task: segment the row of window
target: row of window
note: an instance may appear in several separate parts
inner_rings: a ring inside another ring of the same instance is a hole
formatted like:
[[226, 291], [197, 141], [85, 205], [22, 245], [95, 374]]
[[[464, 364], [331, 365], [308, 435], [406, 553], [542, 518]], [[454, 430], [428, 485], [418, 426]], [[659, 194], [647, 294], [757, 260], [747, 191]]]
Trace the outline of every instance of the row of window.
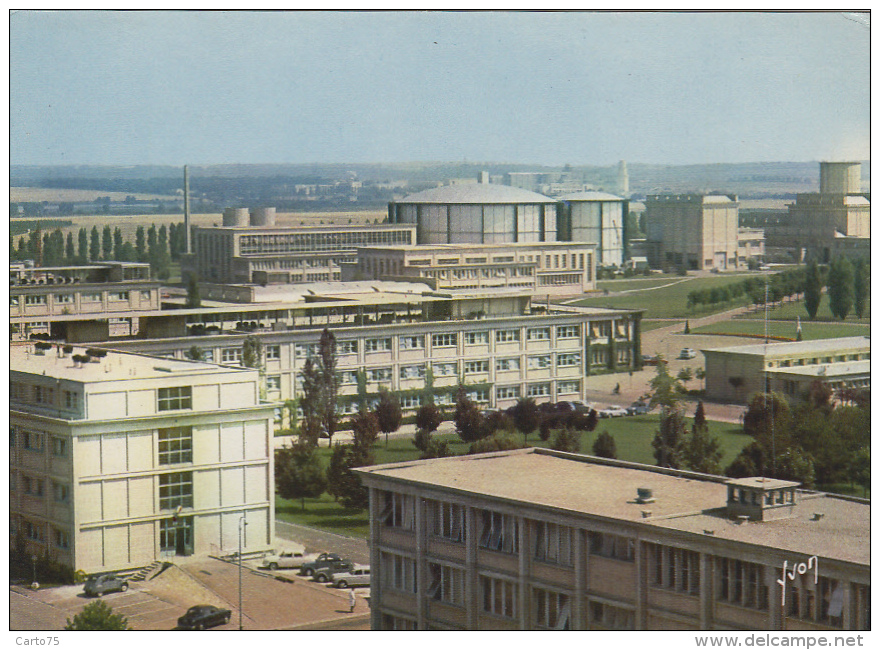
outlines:
[[48, 437], [51, 447], [52, 455], [56, 457], [66, 457], [68, 452], [68, 442], [66, 438], [47, 434], [42, 432], [31, 431], [14, 426], [10, 426], [10, 435], [9, 439], [10, 447], [15, 447], [19, 439], [24, 450], [43, 453], [46, 438]]
[[62, 399], [60, 403], [56, 403], [56, 393], [53, 387], [38, 384], [34, 385], [17, 382], [10, 382], [10, 399], [21, 402], [30, 402], [41, 405], [59, 407], [72, 410], [79, 410], [82, 395], [76, 391], [64, 390], [58, 392]]
[[[10, 295], [10, 306], [16, 306], [23, 302], [26, 305], [42, 305], [47, 304], [47, 294], [36, 294], [34, 295]], [[130, 301], [130, 291], [109, 291], [107, 294], [108, 301]], [[53, 294], [53, 302], [56, 304], [73, 304], [75, 301], [75, 294], [70, 293], [68, 294]], [[85, 292], [78, 294], [81, 302], [102, 302], [103, 298], [101, 293]], [[151, 297], [150, 291], [140, 291], [139, 296], [142, 301], [149, 301]]]
[[[37, 523], [26, 520], [19, 522], [11, 517], [10, 522], [10, 535], [18, 535], [19, 529], [26, 539], [40, 543], [45, 543], [46, 539], [46, 524]], [[49, 526], [51, 533], [51, 540], [54, 546], [65, 551], [70, 548], [70, 536], [68, 531], [54, 526]]]

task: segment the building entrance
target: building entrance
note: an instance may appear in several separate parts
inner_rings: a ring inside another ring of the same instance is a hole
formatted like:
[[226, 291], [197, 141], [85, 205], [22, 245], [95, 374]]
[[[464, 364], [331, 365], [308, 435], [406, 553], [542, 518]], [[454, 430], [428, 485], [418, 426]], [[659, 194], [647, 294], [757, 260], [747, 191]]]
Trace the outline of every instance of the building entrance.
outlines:
[[160, 521], [160, 538], [161, 552], [163, 556], [187, 556], [192, 555], [194, 551], [193, 536], [193, 517], [189, 517], [171, 518]]

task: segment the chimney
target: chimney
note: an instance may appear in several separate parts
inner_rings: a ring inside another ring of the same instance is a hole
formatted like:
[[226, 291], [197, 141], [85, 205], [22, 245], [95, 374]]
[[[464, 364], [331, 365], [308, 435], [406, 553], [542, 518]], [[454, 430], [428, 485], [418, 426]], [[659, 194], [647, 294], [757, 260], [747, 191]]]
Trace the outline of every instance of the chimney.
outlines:
[[637, 488], [637, 494], [636, 503], [642, 504], [653, 503], [655, 499], [653, 497], [653, 492], [651, 488], [645, 487]]

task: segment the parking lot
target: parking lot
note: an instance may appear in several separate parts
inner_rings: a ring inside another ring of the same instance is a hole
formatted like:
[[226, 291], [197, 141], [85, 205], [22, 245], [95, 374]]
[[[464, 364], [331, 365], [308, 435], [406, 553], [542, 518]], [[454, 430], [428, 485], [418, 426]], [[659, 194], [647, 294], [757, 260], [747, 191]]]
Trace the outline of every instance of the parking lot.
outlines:
[[[255, 564], [247, 563], [242, 572], [242, 596], [241, 623], [244, 630], [341, 629], [369, 629], [368, 587], [355, 590], [357, 601], [354, 613], [349, 612], [348, 591], [325, 586], [297, 576], [295, 571], [258, 571]], [[192, 604], [210, 604], [233, 611], [230, 623], [213, 628], [217, 630], [239, 629], [238, 588], [238, 565], [211, 558], [186, 559], [168, 568], [152, 580], [130, 583], [129, 591], [104, 595], [102, 599], [117, 613], [125, 615], [134, 630], [174, 630], [178, 620]], [[10, 630], [61, 630], [66, 622], [94, 600], [85, 596], [80, 585], [32, 590], [24, 586], [10, 586]]]

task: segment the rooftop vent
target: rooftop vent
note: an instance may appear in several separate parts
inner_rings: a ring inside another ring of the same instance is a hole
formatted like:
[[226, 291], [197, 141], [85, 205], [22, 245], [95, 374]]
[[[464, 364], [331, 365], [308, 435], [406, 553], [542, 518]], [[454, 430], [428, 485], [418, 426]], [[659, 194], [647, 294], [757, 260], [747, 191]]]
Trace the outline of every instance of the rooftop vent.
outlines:
[[652, 511], [648, 510], [642, 510], [641, 513], [642, 518], [650, 518], [652, 515]]
[[816, 512], [818, 513], [813, 513], [812, 517], [812, 521], [817, 521], [821, 520], [824, 516], [824, 513], [820, 513]]
[[653, 503], [655, 500], [653, 496], [653, 492], [651, 488], [641, 487], [637, 489], [637, 494], [636, 503], [642, 504]]
[[738, 515], [736, 518], [738, 524], [741, 525], [745, 524], [749, 522], [750, 518], [748, 515]]

